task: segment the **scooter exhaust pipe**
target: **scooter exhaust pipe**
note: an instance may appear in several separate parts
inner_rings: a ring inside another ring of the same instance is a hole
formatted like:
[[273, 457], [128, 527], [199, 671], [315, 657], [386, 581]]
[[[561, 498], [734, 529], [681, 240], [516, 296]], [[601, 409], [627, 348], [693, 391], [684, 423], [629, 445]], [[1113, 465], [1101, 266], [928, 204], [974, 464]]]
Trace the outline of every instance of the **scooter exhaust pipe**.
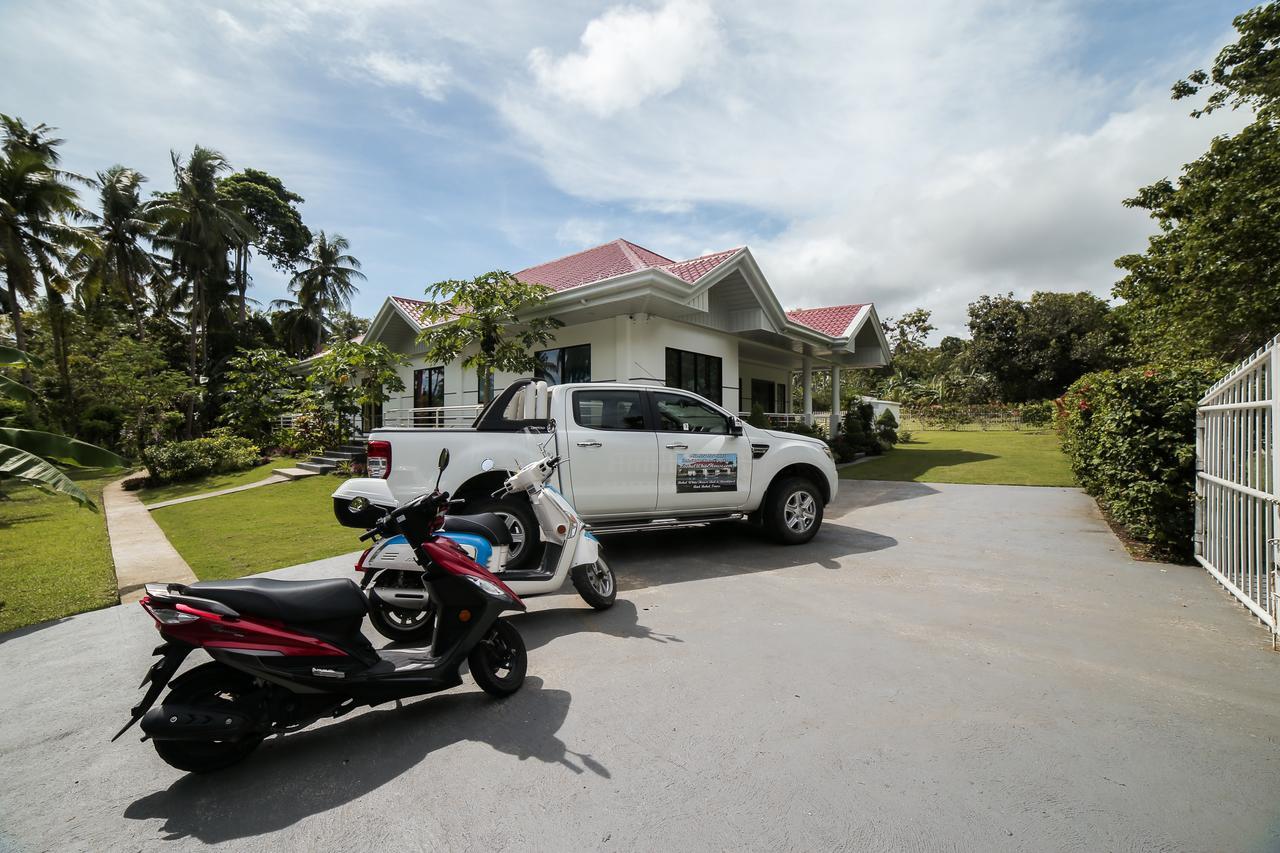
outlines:
[[377, 599], [381, 603], [389, 607], [406, 610], [427, 610], [430, 605], [430, 598], [426, 591], [422, 589], [386, 587], [374, 587], [369, 590], [370, 596]]
[[145, 734], [155, 740], [174, 740], [193, 741], [216, 740], [237, 740], [252, 733], [255, 727], [251, 719], [235, 712], [201, 706], [173, 704], [163, 704], [149, 709], [140, 721], [140, 727]]

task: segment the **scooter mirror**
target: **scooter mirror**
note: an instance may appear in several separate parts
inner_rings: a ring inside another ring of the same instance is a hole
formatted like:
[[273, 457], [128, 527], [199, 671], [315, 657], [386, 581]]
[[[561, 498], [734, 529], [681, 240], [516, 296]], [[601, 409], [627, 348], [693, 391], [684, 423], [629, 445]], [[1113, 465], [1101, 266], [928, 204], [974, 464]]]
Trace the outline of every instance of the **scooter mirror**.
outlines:
[[448, 448], [443, 448], [440, 453], [438, 461], [438, 468], [442, 473], [447, 467], [450, 460], [450, 454]]

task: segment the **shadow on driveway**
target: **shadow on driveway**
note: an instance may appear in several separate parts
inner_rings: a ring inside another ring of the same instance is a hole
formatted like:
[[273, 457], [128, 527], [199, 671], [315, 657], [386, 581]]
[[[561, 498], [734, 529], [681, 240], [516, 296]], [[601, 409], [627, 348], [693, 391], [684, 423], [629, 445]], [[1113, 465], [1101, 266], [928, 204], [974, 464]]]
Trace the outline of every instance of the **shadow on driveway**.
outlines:
[[432, 752], [462, 741], [477, 741], [522, 761], [532, 758], [580, 774], [588, 771], [609, 779], [610, 772], [588, 754], [572, 751], [555, 735], [566, 719], [571, 699], [567, 691], [544, 689], [540, 678], [528, 677], [519, 693], [499, 702], [477, 690], [413, 700], [402, 707], [368, 712], [319, 728], [270, 739], [243, 763], [210, 775], [186, 775], [166, 789], [136, 800], [123, 813], [130, 820], [162, 819], [165, 840], [194, 838], [207, 844], [276, 832], [312, 815], [323, 813], [371, 793], [422, 763]]
[[677, 636], [660, 632], [639, 624], [639, 614], [636, 604], [624, 598], [618, 598], [612, 607], [599, 611], [580, 606], [531, 611], [507, 617], [519, 630], [529, 651], [536, 649], [559, 637], [580, 633], [600, 634], [625, 639], [640, 639], [663, 643], [679, 643], [684, 642]]

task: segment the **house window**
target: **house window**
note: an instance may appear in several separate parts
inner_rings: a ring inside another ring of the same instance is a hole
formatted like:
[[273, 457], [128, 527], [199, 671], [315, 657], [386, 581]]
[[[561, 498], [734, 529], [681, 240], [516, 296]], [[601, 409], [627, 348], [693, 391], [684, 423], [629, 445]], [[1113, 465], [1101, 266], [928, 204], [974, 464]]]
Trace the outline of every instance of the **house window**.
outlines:
[[718, 357], [670, 348], [666, 348], [666, 386], [691, 391], [717, 403], [721, 402], [722, 374], [722, 359]]
[[535, 373], [537, 379], [545, 381], [549, 385], [591, 381], [591, 348], [588, 344], [539, 351], [534, 353], [540, 364]]
[[[413, 390], [415, 410], [437, 408], [444, 406], [444, 368], [440, 366], [414, 370]], [[414, 417], [414, 426], [436, 426], [442, 422], [441, 413], [416, 411]]]

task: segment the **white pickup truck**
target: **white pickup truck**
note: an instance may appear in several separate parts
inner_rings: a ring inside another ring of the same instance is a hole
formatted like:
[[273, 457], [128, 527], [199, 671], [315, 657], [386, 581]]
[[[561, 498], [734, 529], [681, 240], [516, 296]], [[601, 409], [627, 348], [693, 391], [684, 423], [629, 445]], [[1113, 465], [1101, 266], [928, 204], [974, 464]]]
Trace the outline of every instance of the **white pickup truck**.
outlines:
[[[507, 524], [513, 537], [509, 566], [522, 567], [536, 550], [538, 525], [524, 496], [495, 499], [491, 495], [514, 470], [543, 454], [543, 445], [569, 462], [559, 468], [555, 484], [597, 533], [691, 527], [724, 520], [755, 520], [780, 542], [800, 545], [813, 537], [822, 523], [824, 507], [836, 494], [838, 482], [833, 456], [824, 441], [790, 433], [755, 428], [698, 395], [680, 389], [612, 383], [580, 383], [551, 386], [537, 380], [522, 380], [509, 386], [479, 414], [471, 428], [388, 428], [373, 430], [368, 445], [369, 477], [349, 480], [334, 494], [334, 514], [347, 526], [359, 526], [381, 513], [380, 508], [418, 496], [436, 483], [439, 451], [447, 447], [452, 457], [439, 486], [467, 502], [464, 513], [497, 512]], [[357, 512], [349, 505], [359, 495], [375, 505]]]

